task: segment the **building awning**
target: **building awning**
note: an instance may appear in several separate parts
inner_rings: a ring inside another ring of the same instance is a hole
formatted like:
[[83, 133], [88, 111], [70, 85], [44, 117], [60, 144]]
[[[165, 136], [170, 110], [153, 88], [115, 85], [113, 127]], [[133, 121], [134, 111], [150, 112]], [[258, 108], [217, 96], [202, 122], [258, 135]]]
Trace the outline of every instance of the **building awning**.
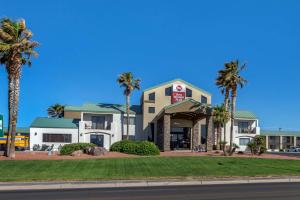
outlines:
[[239, 110], [235, 112], [235, 118], [238, 119], [245, 119], [254, 120], [259, 118], [253, 113], [253, 112], [245, 110]]
[[40, 118], [36, 118], [31, 125], [30, 128], [64, 128], [77, 129], [78, 127], [78, 123], [73, 119], [58, 118], [54, 118], [38, 117]]
[[[88, 112], [99, 113], [103, 113], [107, 114], [108, 113], [115, 114], [119, 114], [126, 113], [126, 105], [114, 104], [109, 104], [101, 103], [95, 104], [91, 103], [87, 103], [80, 106], [66, 106], [64, 110], [66, 112]], [[140, 114], [142, 113], [141, 108], [139, 105], [131, 105], [130, 108], [130, 114]]]
[[210, 116], [212, 113], [212, 107], [211, 109], [210, 105], [201, 103], [193, 99], [189, 98], [182, 101], [166, 106], [159, 115], [160, 116], [163, 114], [168, 114], [172, 115], [172, 117], [184, 118], [189, 119], [201, 118], [205, 116]]
[[269, 130], [261, 130], [261, 135], [264, 136], [296, 136], [300, 137], [300, 131], [281, 131], [277, 130], [279, 131]]

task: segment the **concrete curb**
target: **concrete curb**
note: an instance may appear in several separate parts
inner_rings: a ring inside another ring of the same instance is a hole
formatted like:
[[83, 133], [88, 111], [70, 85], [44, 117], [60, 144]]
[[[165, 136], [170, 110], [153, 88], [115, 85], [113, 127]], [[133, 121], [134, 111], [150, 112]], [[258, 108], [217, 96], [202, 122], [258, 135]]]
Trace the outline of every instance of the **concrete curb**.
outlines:
[[33, 190], [55, 190], [59, 189], [63, 190], [72, 189], [78, 189], [111, 188], [121, 188], [144, 187], [171, 186], [187, 186], [208, 185], [243, 184], [247, 184], [270, 183], [293, 183], [300, 182], [300, 177], [281, 177], [274, 178], [245, 178], [237, 179], [231, 178], [215, 179], [207, 180], [209, 179], [201, 180], [185, 180], [187, 179], [181, 180], [129, 180], [121, 181], [123, 180], [115, 181], [80, 181], [58, 182], [13, 182], [15, 183], [7, 182], [0, 182], [0, 191]]

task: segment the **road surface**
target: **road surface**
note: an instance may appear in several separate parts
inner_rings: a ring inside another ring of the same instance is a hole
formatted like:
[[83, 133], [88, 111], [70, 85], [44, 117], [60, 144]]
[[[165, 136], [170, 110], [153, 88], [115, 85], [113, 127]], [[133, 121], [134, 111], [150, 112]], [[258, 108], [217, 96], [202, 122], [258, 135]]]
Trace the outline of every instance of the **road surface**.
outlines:
[[7, 200], [60, 200], [123, 200], [169, 200], [199, 200], [203, 199], [208, 200], [216, 200], [220, 199], [225, 200], [267, 200], [277, 200], [281, 199], [285, 200], [296, 199], [300, 199], [300, 183], [270, 183], [266, 184], [251, 184], [229, 185], [195, 186], [179, 186], [157, 187], [138, 188], [106, 189], [55, 190], [25, 191], [7, 191], [0, 192], [0, 199]]

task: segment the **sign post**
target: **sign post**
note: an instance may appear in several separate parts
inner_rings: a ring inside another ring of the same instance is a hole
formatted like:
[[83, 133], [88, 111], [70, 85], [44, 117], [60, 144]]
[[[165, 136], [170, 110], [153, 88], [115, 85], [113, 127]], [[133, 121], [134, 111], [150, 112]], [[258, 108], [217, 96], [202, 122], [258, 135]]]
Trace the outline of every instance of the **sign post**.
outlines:
[[4, 136], [4, 132], [3, 123], [4, 125], [3, 119], [3, 115], [0, 115], [0, 137], [3, 137]]

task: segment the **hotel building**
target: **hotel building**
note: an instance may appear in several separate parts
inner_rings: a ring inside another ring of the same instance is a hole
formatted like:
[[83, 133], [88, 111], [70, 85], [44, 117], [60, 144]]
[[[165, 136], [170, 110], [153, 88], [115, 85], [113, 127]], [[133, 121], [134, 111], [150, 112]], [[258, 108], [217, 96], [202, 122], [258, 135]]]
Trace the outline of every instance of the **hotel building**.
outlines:
[[[180, 150], [192, 150], [197, 147], [207, 151], [213, 150], [217, 144], [211, 105], [212, 99], [212, 95], [208, 92], [192, 84], [180, 79], [176, 79], [144, 90], [141, 97], [141, 105], [132, 105], [130, 109], [129, 130], [130, 139], [135, 140], [147, 140], [152, 141], [159, 147], [161, 151]], [[30, 128], [30, 149], [32, 150], [35, 145], [53, 145], [57, 148], [64, 144], [81, 142], [94, 143], [99, 146], [109, 149], [112, 144], [125, 138], [126, 134], [126, 109], [125, 105], [110, 104], [103, 104], [85, 104], [81, 106], [65, 106], [64, 118], [59, 119], [53, 118], [36, 118]], [[251, 111], [237, 111], [234, 122], [234, 142], [240, 147], [240, 151], [246, 150], [247, 144], [253, 138], [257, 135], [260, 135], [259, 120]], [[226, 140], [229, 144], [230, 126], [230, 121], [227, 125], [227, 136]]]

